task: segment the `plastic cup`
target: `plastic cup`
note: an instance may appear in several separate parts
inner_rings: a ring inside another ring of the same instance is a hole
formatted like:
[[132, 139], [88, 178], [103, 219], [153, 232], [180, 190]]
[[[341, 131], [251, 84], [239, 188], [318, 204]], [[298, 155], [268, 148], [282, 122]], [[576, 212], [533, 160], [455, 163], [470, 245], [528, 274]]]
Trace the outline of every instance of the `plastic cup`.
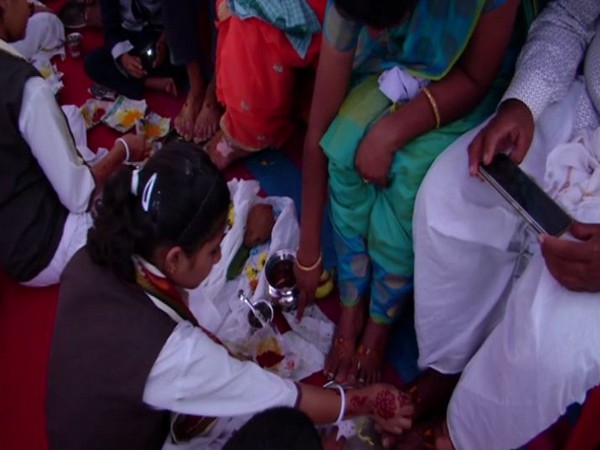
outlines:
[[78, 32], [72, 32], [67, 35], [67, 46], [70, 54], [72, 58], [76, 59], [81, 57], [82, 38], [82, 34]]

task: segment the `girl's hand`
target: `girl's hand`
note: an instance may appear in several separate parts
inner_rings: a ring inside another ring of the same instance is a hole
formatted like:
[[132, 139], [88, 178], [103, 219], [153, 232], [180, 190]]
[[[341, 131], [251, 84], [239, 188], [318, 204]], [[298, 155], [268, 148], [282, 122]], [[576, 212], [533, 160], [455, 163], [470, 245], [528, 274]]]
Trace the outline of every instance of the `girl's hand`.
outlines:
[[150, 148], [147, 144], [143, 136], [131, 133], [124, 135], [123, 134], [122, 139], [124, 139], [129, 147], [129, 162], [137, 162], [145, 160], [149, 156]]
[[412, 417], [414, 409], [410, 396], [400, 391], [395, 387], [391, 385], [381, 383], [377, 383], [364, 388], [346, 391], [347, 399], [347, 403], [346, 413], [359, 415], [367, 413], [372, 417], [381, 429], [394, 434], [400, 434], [405, 430], [410, 429], [412, 425]]
[[357, 171], [363, 180], [368, 183], [373, 183], [382, 187], [386, 187], [390, 184], [389, 172], [395, 150], [400, 147], [392, 142], [393, 130], [384, 117], [375, 124], [362, 140], [357, 151], [355, 159], [355, 166]]

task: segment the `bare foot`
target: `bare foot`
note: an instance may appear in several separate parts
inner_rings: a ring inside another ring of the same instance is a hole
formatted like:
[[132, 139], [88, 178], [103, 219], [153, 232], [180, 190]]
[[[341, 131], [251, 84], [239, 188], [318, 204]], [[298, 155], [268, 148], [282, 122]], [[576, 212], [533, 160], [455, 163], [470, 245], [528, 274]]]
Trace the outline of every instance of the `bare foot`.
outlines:
[[332, 345], [325, 361], [324, 372], [328, 379], [333, 379], [340, 384], [355, 384], [356, 380], [355, 373], [352, 369], [357, 340], [364, 326], [365, 310], [364, 302], [360, 302], [353, 306], [344, 306], [336, 330]]
[[206, 145], [205, 150], [215, 165], [221, 170], [223, 170], [236, 160], [249, 156], [251, 153], [237, 148], [228, 143], [224, 136], [223, 132], [219, 129], [212, 137]]
[[214, 80], [209, 85], [200, 111], [195, 120], [193, 132], [193, 138], [195, 143], [201, 143], [206, 141], [214, 135], [219, 126], [219, 120], [223, 113], [223, 111], [216, 98], [215, 87]]
[[151, 89], [165, 92], [173, 96], [177, 96], [177, 87], [175, 82], [172, 77], [149, 77], [145, 79], [145, 86]]
[[204, 96], [204, 90], [200, 90], [198, 93], [190, 91], [182, 108], [174, 120], [174, 127], [178, 134], [188, 141], [192, 139], [195, 121], [202, 107]]
[[387, 324], [378, 324], [369, 318], [366, 328], [356, 352], [354, 359], [354, 363], [359, 383], [368, 385], [377, 382], [381, 379], [381, 375], [383, 363], [391, 326]]

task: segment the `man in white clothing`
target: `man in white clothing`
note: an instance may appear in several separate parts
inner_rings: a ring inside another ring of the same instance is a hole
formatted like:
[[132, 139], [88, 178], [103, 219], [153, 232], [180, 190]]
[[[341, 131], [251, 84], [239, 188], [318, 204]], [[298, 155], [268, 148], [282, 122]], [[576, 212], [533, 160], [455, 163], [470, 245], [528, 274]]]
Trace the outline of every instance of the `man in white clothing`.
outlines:
[[[505, 152], [542, 185], [544, 178], [559, 187], [550, 192], [554, 195], [566, 186], [572, 166], [556, 164], [572, 146], [557, 147], [546, 171], [547, 152], [577, 136], [581, 142], [592, 142], [600, 118], [600, 3], [596, 0], [556, 0], [550, 3], [535, 21], [519, 59], [515, 76], [495, 115], [487, 124], [466, 134], [440, 156], [430, 170], [419, 191], [414, 214], [415, 264], [415, 320], [421, 366], [445, 375], [462, 374], [449, 402], [446, 424], [452, 446], [457, 449], [509, 449], [523, 445], [554, 422], [572, 402], [583, 402], [587, 391], [600, 381], [600, 208], [582, 208], [584, 194], [567, 209], [577, 221], [570, 229], [570, 235], [560, 238], [544, 236], [537, 238], [498, 193], [477, 178], [479, 163], [489, 163], [495, 153]], [[581, 172], [591, 178], [599, 157], [577, 142], [585, 150]]]

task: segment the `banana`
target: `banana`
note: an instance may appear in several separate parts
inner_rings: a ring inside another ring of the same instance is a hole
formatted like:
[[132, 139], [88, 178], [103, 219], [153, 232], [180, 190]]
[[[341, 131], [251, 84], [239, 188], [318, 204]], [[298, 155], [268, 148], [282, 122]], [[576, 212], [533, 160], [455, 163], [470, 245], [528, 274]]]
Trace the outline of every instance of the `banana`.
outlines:
[[324, 269], [320, 277], [319, 283], [321, 284], [327, 281], [331, 276], [328, 270]]
[[332, 277], [327, 272], [325, 279], [322, 274], [320, 280], [321, 281], [315, 292], [315, 298], [320, 299], [327, 297], [334, 289], [334, 281]]

